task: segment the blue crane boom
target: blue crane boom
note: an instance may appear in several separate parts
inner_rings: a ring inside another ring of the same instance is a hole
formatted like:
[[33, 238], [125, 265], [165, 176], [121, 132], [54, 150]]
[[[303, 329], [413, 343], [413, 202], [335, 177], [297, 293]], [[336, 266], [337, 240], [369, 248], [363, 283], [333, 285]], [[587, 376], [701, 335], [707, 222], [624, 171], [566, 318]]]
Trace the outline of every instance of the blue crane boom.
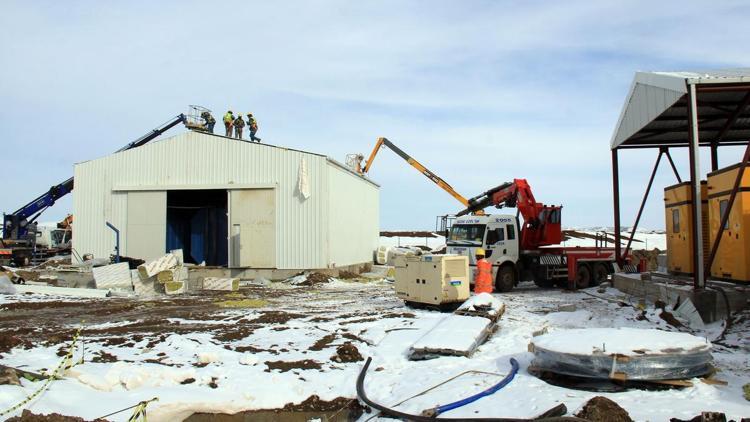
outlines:
[[[3, 215], [3, 240], [22, 240], [28, 237], [28, 226], [34, 222], [46, 209], [55, 204], [56, 201], [71, 192], [74, 186], [74, 177], [70, 178], [59, 184], [53, 186], [46, 192], [27, 204], [23, 206], [13, 213]], [[139, 147], [154, 139], [171, 128], [181, 123], [185, 124], [187, 120], [185, 114], [180, 114], [132, 142], [117, 150], [116, 153]]]

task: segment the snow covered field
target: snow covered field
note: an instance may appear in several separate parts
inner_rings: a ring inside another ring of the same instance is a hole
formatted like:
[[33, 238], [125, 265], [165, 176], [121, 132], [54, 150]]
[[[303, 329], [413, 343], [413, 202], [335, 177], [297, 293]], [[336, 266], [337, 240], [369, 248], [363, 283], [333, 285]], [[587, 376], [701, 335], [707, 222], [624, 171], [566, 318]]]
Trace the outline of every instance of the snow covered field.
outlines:
[[[604, 395], [625, 408], [636, 421], [665, 421], [672, 417], [689, 419], [703, 411], [720, 411], [737, 420], [750, 415], [750, 403], [742, 397], [742, 386], [750, 381], [750, 347], [748, 314], [742, 316], [713, 350], [719, 378], [728, 382], [726, 386], [705, 384], [695, 379], [692, 387], [659, 391], [632, 390], [618, 393], [595, 393], [553, 386], [526, 372], [534, 355], [526, 350], [535, 333], [587, 327], [629, 327], [681, 331], [666, 324], [652, 306], [643, 312], [626, 304], [639, 302], [611, 288], [601, 293], [594, 289], [574, 293], [558, 290], [542, 290], [526, 282], [510, 293], [494, 295], [507, 305], [498, 330], [471, 358], [447, 357], [424, 361], [407, 361], [406, 350], [447, 315], [431, 311], [409, 309], [394, 295], [392, 284], [384, 280], [349, 282], [338, 280], [304, 287], [278, 283], [265, 287], [249, 287], [238, 293], [172, 297], [147, 301], [132, 299], [85, 299], [36, 295], [0, 295], [0, 332], [7, 338], [0, 343], [1, 364], [32, 371], [55, 367], [71, 334], [80, 326], [84, 326], [85, 362], [74, 367], [27, 407], [36, 413], [59, 413], [92, 419], [154, 397], [160, 400], [149, 405], [149, 420], [166, 421], [182, 420], [197, 411], [232, 413], [252, 409], [274, 409], [318, 395], [322, 400], [356, 397], [355, 381], [364, 361], [343, 349], [354, 345], [363, 358], [374, 358], [365, 387], [370, 399], [391, 406], [469, 369], [498, 374], [468, 374], [396, 407], [412, 414], [468, 396], [497, 383], [510, 369], [509, 358], [517, 358], [522, 370], [505, 389], [464, 407], [445, 413], [443, 417], [532, 417], [562, 402], [573, 413], [595, 395]], [[31, 394], [42, 383], [22, 380], [23, 386], [0, 385], [0, 412]], [[721, 330], [717, 324], [694, 334], [714, 339]], [[130, 411], [107, 418], [116, 421], [128, 420]], [[375, 415], [365, 413], [361, 422]], [[77, 349], [74, 361], [82, 356]]]

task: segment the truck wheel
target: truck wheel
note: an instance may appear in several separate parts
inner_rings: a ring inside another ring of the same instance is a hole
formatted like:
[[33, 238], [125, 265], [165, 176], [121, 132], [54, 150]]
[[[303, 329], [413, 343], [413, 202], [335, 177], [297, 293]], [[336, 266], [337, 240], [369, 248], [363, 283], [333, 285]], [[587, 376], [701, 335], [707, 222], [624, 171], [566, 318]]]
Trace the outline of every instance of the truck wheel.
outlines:
[[515, 272], [512, 266], [508, 265], [504, 265], [499, 268], [497, 274], [496, 280], [495, 287], [498, 292], [508, 292], [512, 290], [516, 283], [516, 277]]
[[547, 271], [546, 266], [538, 266], [534, 272], [533, 280], [536, 285], [541, 288], [551, 288], [555, 286], [555, 280], [550, 280], [547, 276]]
[[592, 285], [597, 286], [603, 282], [607, 281], [608, 275], [608, 271], [606, 265], [602, 263], [597, 263], [593, 266], [592, 275]]
[[591, 271], [588, 266], [584, 264], [580, 264], [577, 269], [576, 276], [576, 288], [581, 289], [589, 287], [591, 282]]

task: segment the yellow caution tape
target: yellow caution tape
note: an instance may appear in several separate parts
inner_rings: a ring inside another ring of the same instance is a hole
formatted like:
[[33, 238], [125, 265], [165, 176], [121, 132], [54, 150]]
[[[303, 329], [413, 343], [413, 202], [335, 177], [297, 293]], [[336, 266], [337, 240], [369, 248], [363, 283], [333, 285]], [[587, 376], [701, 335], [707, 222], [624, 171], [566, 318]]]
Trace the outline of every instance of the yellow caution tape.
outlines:
[[135, 408], [132, 416], [128, 420], [128, 422], [136, 422], [138, 421], [147, 422], [147, 415], [146, 411], [148, 404], [154, 401], [158, 401], [158, 397], [155, 397], [149, 400], [141, 401]]
[[76, 344], [79, 338], [82, 327], [76, 332], [69, 347], [68, 352], [58, 365], [41, 386], [35, 391], [20, 402], [8, 409], [0, 412], [0, 417], [16, 411], [32, 401], [48, 388], [52, 381], [59, 378], [60, 375], [66, 370], [77, 364], [82, 363], [82, 359], [79, 363], [72, 364], [71, 363]]

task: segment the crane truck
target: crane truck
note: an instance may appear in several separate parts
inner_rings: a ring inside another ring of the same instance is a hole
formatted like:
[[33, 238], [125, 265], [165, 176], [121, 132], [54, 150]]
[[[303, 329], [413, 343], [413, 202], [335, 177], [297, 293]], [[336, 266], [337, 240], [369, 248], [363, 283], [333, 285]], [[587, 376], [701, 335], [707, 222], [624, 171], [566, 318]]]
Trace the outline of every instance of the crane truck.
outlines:
[[[12, 213], [3, 214], [3, 231], [0, 243], [0, 265], [6, 265], [12, 263], [18, 266], [24, 266], [29, 265], [34, 257], [40, 254], [36, 245], [37, 235], [37, 226], [36, 221], [45, 210], [53, 205], [60, 199], [72, 191], [74, 187], [74, 178], [71, 177], [61, 183], [53, 186], [47, 191]], [[116, 153], [139, 147], [154, 139], [171, 128], [181, 123], [188, 126], [188, 119], [186, 115], [181, 113], [132, 142], [131, 142], [114, 152]]]
[[[471, 266], [476, 266], [474, 251], [480, 247], [486, 250], [486, 259], [492, 263], [496, 291], [508, 292], [522, 280], [533, 280], [539, 287], [552, 287], [556, 285], [569, 288], [585, 288], [605, 281], [614, 268], [616, 257], [614, 248], [606, 247], [604, 239], [597, 239], [594, 247], [562, 247], [561, 212], [563, 206], [549, 205], [537, 202], [526, 179], [515, 179], [469, 199], [467, 208], [457, 213], [446, 242], [448, 254], [468, 255]], [[489, 206], [517, 208], [517, 214], [486, 215], [470, 215]], [[518, 214], [523, 218], [523, 223], [519, 221]]]
[[[557, 286], [572, 288], [583, 288], [601, 283], [613, 272], [616, 259], [614, 248], [606, 247], [606, 236], [596, 236], [594, 247], [561, 247], [562, 238], [561, 217], [562, 206], [545, 205], [536, 201], [530, 186], [525, 179], [515, 179], [468, 199], [459, 193], [449, 184], [387, 139], [381, 136], [377, 141], [364, 166], [362, 166], [363, 156], [357, 155], [355, 167], [360, 174], [367, 174], [379, 150], [385, 147], [390, 149], [421, 173], [460, 202], [466, 208], [457, 214], [449, 226], [448, 219], [454, 216], [439, 216], [440, 230], [446, 232], [447, 254], [469, 255], [470, 266], [476, 267], [474, 252], [479, 246], [485, 249], [487, 259], [492, 263], [496, 291], [509, 292], [521, 280], [533, 280], [536, 285], [547, 288]], [[489, 206], [517, 208], [518, 213], [511, 215], [486, 215], [483, 210]]]

